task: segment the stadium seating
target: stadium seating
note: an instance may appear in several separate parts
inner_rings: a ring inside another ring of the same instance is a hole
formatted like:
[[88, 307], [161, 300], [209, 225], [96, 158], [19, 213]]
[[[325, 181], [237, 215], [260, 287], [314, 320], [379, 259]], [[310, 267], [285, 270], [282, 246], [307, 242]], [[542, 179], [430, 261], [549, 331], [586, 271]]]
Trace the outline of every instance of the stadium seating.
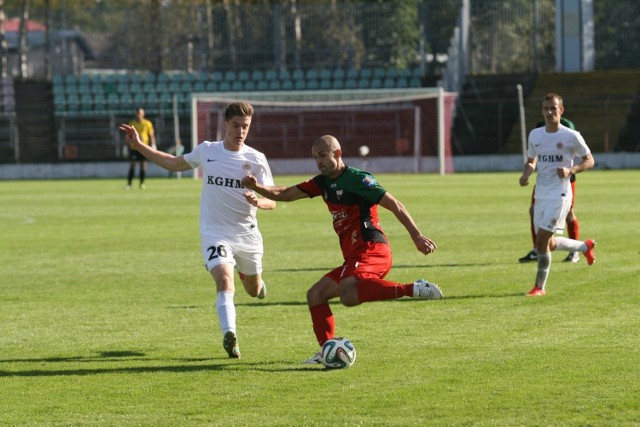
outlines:
[[178, 94], [181, 113], [190, 109], [190, 93], [240, 91], [317, 90], [365, 89], [374, 88], [398, 88], [421, 87], [422, 77], [419, 67], [398, 69], [381, 67], [343, 68], [331, 69], [324, 67], [304, 70], [300, 69], [262, 70], [234, 70], [207, 72], [176, 72], [155, 74], [147, 72], [143, 73], [115, 73], [72, 75], [65, 76], [55, 75], [52, 79], [52, 86], [55, 114], [59, 116], [73, 115], [128, 114], [138, 106], [148, 109], [151, 114], [164, 114], [172, 111], [172, 96]]

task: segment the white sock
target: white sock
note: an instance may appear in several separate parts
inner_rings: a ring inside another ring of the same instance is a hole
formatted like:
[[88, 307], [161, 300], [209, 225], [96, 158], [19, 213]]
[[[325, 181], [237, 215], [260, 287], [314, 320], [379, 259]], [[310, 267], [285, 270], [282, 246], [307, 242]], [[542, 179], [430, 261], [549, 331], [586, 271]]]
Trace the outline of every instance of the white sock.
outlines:
[[551, 253], [550, 252], [546, 253], [538, 253], [538, 267], [535, 284], [538, 288], [543, 289], [545, 288], [546, 282], [549, 274], [551, 262]]
[[586, 244], [584, 242], [563, 237], [557, 237], [555, 238], [557, 245], [556, 249], [565, 251], [574, 252], [578, 251], [583, 252], [587, 250]]
[[236, 332], [236, 313], [235, 306], [233, 301], [234, 293], [229, 291], [222, 291], [217, 293], [216, 304], [221, 329], [224, 335], [224, 333], [229, 330]]

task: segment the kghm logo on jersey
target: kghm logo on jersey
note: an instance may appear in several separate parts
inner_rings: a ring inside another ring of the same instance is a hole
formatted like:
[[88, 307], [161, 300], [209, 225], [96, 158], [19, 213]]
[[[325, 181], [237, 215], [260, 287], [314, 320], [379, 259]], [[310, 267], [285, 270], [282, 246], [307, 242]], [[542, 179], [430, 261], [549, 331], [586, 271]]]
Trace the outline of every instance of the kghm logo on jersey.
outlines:
[[538, 158], [539, 161], [545, 163], [562, 162], [563, 160], [563, 155], [561, 154], [546, 154], [544, 155], [539, 155]]
[[556, 145], [556, 147], [558, 150], [562, 150], [564, 145], [563, 144], [562, 142], [558, 142]]
[[371, 187], [375, 185], [376, 184], [376, 180], [373, 177], [373, 176], [368, 175], [364, 177], [362, 181], [366, 186]]
[[209, 175], [207, 178], [207, 185], [213, 185], [234, 188], [244, 188], [242, 185], [240, 180], [234, 178], [214, 176]]
[[252, 167], [250, 163], [248, 162], [244, 162], [242, 166], [245, 176], [249, 176], [252, 175]]

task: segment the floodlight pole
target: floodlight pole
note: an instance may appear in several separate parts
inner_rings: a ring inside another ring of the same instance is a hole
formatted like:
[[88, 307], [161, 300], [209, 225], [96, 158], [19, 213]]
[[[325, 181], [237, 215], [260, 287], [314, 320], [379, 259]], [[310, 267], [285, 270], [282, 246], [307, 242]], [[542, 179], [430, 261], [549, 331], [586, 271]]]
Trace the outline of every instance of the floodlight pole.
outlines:
[[[179, 134], [179, 126], [178, 103], [177, 96], [175, 93], [173, 96], [173, 109], [174, 131], [174, 145], [175, 149], [174, 154], [177, 157], [179, 154], [179, 149], [178, 142], [180, 137]], [[180, 179], [182, 175], [182, 172], [176, 172], [176, 179]]]
[[414, 158], [413, 173], [420, 173], [421, 149], [421, 109], [419, 105], [415, 105], [414, 108]]
[[521, 131], [521, 142], [522, 146], [523, 164], [527, 159], [527, 149], [525, 115], [524, 105], [523, 98], [523, 92], [522, 85], [518, 84], [517, 86], [519, 106], [520, 123]]
[[437, 105], [438, 135], [438, 149], [439, 171], [440, 176], [444, 176], [446, 172], [445, 167], [445, 161], [446, 157], [445, 148], [445, 137], [444, 102], [444, 90], [441, 86], [438, 89]]

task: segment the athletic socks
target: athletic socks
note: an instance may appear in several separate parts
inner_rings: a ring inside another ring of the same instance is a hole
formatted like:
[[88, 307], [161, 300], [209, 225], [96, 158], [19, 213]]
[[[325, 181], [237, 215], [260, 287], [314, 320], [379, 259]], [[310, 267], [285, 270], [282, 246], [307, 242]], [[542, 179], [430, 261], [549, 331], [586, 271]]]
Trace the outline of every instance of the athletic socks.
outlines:
[[551, 252], [545, 253], [538, 253], [538, 267], [535, 284], [539, 289], [544, 289], [546, 284], [547, 279], [549, 274], [551, 262]]
[[236, 312], [233, 300], [234, 296], [234, 292], [225, 291], [217, 292], [216, 302], [216, 306], [222, 332], [224, 333], [229, 330], [236, 332]]
[[360, 279], [356, 285], [359, 299], [361, 303], [386, 300], [397, 299], [406, 296], [410, 297], [413, 296], [413, 284], [405, 285], [381, 279]]
[[321, 346], [329, 339], [333, 337], [335, 333], [335, 320], [329, 305], [330, 304], [320, 304], [309, 308], [312, 320], [313, 330], [319, 344]]
[[556, 250], [560, 250], [572, 252], [584, 252], [588, 249], [585, 243], [581, 241], [571, 239], [564, 237], [557, 237], [555, 238], [557, 246], [556, 245]]

